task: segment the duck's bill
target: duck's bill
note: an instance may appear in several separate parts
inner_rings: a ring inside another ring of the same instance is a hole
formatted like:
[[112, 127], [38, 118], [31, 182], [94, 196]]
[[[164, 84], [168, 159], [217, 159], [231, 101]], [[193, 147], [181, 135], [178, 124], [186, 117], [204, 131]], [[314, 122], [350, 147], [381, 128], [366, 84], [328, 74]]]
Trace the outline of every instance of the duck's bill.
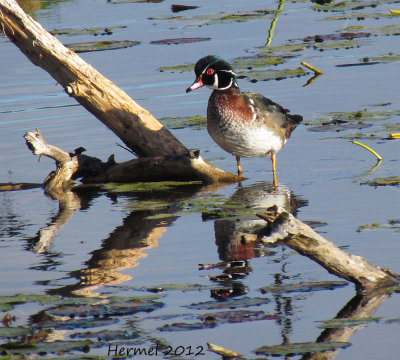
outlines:
[[200, 77], [195, 80], [195, 81], [190, 87], [186, 89], [186, 93], [187, 93], [191, 91], [195, 90], [205, 85], [203, 84], [202, 79], [201, 77]]

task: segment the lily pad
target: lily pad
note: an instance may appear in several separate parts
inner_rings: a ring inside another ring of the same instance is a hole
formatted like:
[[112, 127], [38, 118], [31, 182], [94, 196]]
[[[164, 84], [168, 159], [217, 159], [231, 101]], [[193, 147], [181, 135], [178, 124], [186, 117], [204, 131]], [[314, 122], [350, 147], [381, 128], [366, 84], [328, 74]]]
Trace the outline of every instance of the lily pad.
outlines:
[[271, 292], [274, 293], [280, 293], [301, 292], [305, 292], [327, 290], [333, 290], [333, 289], [345, 286], [348, 284], [346, 281], [321, 281], [319, 282], [301, 282], [293, 284], [282, 284], [267, 286], [259, 288], [259, 289], [263, 294]]
[[108, 318], [98, 318], [88, 317], [87, 318], [64, 320], [50, 320], [42, 324], [42, 328], [46, 329], [67, 330], [85, 329], [90, 328], [109, 326], [118, 323], [118, 319]]
[[110, 342], [108, 341], [123, 340], [132, 340], [140, 337], [139, 333], [123, 330], [112, 330], [106, 329], [108, 330], [104, 330], [95, 332], [89, 331], [82, 333], [76, 333], [70, 336], [73, 338], [95, 338], [99, 341], [105, 341]]
[[366, 1], [362, 0], [360, 1], [349, 0], [345, 1], [342, 1], [334, 3], [322, 4], [316, 4], [311, 8], [318, 11], [324, 11], [339, 12], [351, 10], [362, 10], [366, 8], [371, 8], [369, 7], [375, 8], [379, 2], [380, 1]]
[[197, 130], [202, 130], [206, 129], [207, 125], [207, 119], [199, 115], [195, 115], [197, 116], [187, 117], [177, 117], [173, 118], [171, 117], [167, 117], [159, 119], [161, 123], [165, 126], [170, 129], [178, 129], [189, 128]]
[[245, 72], [237, 72], [238, 78], [247, 78], [251, 82], [263, 81], [274, 80], [279, 80], [303, 76], [308, 74], [309, 72], [305, 71], [302, 67], [299, 67], [295, 69], [284, 69], [280, 70], [272, 69], [268, 69], [263, 71], [261, 70], [252, 70]]
[[215, 14], [211, 14], [197, 15], [192, 17], [174, 16], [153, 16], [148, 18], [151, 20], [157, 20], [161, 21], [166, 20], [183, 21], [188, 24], [183, 26], [202, 26], [219, 24], [223, 23], [244, 22], [250, 21], [254, 19], [263, 18], [268, 15], [272, 16], [276, 14], [276, 10], [256, 10], [254, 11], [246, 12], [242, 11], [231, 13], [222, 12]]
[[141, 43], [138, 41], [134, 41], [126, 40], [124, 41], [111, 41], [89, 42], [77, 43], [65, 44], [69, 49], [77, 53], [89, 52], [98, 51], [113, 50], [125, 48], [135, 46]]
[[104, 185], [105, 189], [110, 192], [122, 193], [129, 192], [136, 192], [140, 193], [145, 192], [153, 192], [157, 191], [164, 192], [170, 190], [175, 190], [187, 186], [199, 185], [202, 183], [199, 181], [181, 181], [183, 182], [175, 181], [164, 181], [162, 182], [140, 182], [123, 184], [115, 183], [108, 183]]
[[366, 128], [372, 126], [372, 124], [367, 124], [360, 122], [357, 123], [351, 122], [333, 120], [333, 121], [317, 126], [311, 127], [306, 130], [319, 132], [330, 131], [339, 132], [344, 130], [355, 129], [361, 129]]
[[389, 54], [379, 56], [371, 57], [369, 59], [370, 61], [375, 62], [383, 62], [383, 63], [395, 61], [400, 61], [400, 54], [388, 53]]
[[15, 305], [28, 303], [31, 302], [35, 302], [41, 304], [47, 304], [59, 300], [60, 298], [55, 296], [30, 294], [17, 294], [15, 295], [0, 296], [0, 311], [8, 311], [14, 308]]
[[350, 327], [368, 324], [372, 322], [378, 322], [380, 318], [378, 317], [368, 317], [366, 318], [337, 318], [320, 322], [321, 323], [317, 326], [320, 328], [333, 328]]
[[163, 326], [158, 328], [158, 330], [163, 332], [168, 331], [182, 331], [197, 330], [216, 327], [218, 325], [226, 323], [241, 323], [250, 321], [267, 320], [275, 320], [279, 319], [279, 316], [275, 315], [266, 314], [262, 311], [235, 310], [233, 311], [227, 311], [203, 314], [198, 316], [201, 322], [187, 323], [180, 323], [166, 324]]
[[270, 302], [270, 299], [266, 298], [254, 298], [244, 297], [242, 298], [237, 298], [235, 299], [229, 298], [223, 301], [211, 301], [196, 303], [186, 306], [187, 307], [193, 309], [205, 309], [209, 310], [216, 309], [228, 309], [226, 308], [233, 309], [242, 308], [254, 306], [259, 306]]
[[197, 317], [207, 323], [213, 323], [217, 324], [226, 323], [240, 323], [249, 321], [260, 320], [275, 320], [279, 319], [279, 315], [274, 315], [266, 314], [262, 311], [237, 310], [232, 311], [226, 311], [210, 313], [202, 314]]
[[395, 17], [396, 15], [389, 13], [367, 12], [349, 12], [338, 15], [335, 15], [324, 18], [318, 21], [323, 21], [327, 20], [329, 21], [340, 20], [344, 20], [355, 19], [360, 21], [368, 18], [377, 19]]
[[151, 44], [162, 45], [169, 45], [173, 44], [175, 45], [179, 44], [194, 43], [203, 41], [207, 41], [211, 39], [211, 38], [206, 37], [204, 38], [197, 37], [199, 38], [192, 37], [190, 38], [175, 38], [169, 39], [155, 40], [150, 42]]
[[263, 346], [253, 351], [254, 353], [259, 354], [277, 356], [291, 356], [304, 354], [308, 353], [312, 353], [329, 351], [346, 348], [352, 344], [348, 342], [334, 342], [320, 343], [306, 342], [304, 343], [296, 343], [284, 345], [267, 346]]
[[322, 35], [317, 35], [309, 36], [303, 39], [304, 42], [314, 42], [321, 43], [327, 40], [335, 40], [333, 41], [342, 40], [352, 40], [357, 38], [368, 37], [372, 34], [371, 33], [361, 32], [341, 32], [339, 33], [330, 34]]
[[161, 285], [157, 285], [153, 287], [149, 288], [146, 288], [147, 291], [153, 292], [172, 291], [176, 290], [181, 291], [192, 291], [209, 290], [213, 288], [215, 288], [215, 286], [206, 285], [198, 284], [163, 284]]
[[66, 35], [71, 36], [92, 35], [96, 36], [99, 35], [111, 35], [113, 31], [113, 30], [127, 28], [127, 26], [126, 26], [120, 25], [122, 26], [116, 26], [101, 28], [88, 28], [76, 29], [72, 28], [56, 29], [49, 31], [53, 35]]
[[400, 112], [397, 110], [373, 110], [364, 109], [360, 110], [344, 112], [331, 112], [325, 113], [326, 117], [319, 118], [312, 120], [305, 120], [303, 123], [306, 125], [323, 125], [328, 124], [334, 122], [338, 123], [355, 122], [372, 122], [385, 120], [389, 119], [394, 116], [398, 115]]
[[31, 333], [31, 329], [26, 328], [22, 327], [0, 327], [0, 338], [14, 338], [30, 334]]
[[46, 310], [46, 313], [52, 316], [70, 317], [73, 318], [76, 316], [83, 317], [94, 317], [117, 316], [135, 314], [138, 312], [149, 312], [162, 307], [164, 303], [153, 301], [134, 301], [127, 300], [123, 301], [115, 301], [108, 304], [86, 305], [76, 306], [72, 305], [66, 306], [61, 306]]
[[362, 225], [357, 228], [357, 232], [360, 232], [365, 230], [378, 229], [388, 229], [395, 230], [395, 232], [400, 232], [400, 219], [393, 219], [386, 222], [388, 223], [382, 224], [378, 223], [374, 223]]
[[373, 180], [365, 182], [362, 183], [364, 184], [368, 184], [368, 185], [377, 187], [378, 186], [400, 186], [400, 176], [388, 176], [390, 177], [382, 178], [377, 178]]

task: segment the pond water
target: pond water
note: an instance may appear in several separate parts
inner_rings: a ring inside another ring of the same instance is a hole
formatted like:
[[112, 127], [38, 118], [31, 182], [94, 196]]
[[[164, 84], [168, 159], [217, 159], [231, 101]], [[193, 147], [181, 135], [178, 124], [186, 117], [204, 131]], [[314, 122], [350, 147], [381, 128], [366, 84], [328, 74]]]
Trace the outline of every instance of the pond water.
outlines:
[[[280, 202], [302, 221], [318, 224], [317, 231], [344, 250], [399, 273], [400, 236], [399, 186], [370, 186], [375, 179], [399, 176], [399, 140], [388, 140], [389, 134], [400, 132], [399, 81], [399, 51], [400, 17], [391, 14], [389, 9], [400, 9], [400, 1], [335, 1], [322, 7], [310, 1], [186, 1], [182, 3], [199, 7], [173, 14], [170, 1], [101, 1], [79, 0], [52, 2], [21, 1], [28, 12], [48, 30], [59, 30], [58, 38], [66, 44], [96, 41], [140, 41], [139, 45], [116, 50], [84, 52], [79, 55], [159, 119], [174, 118], [168, 125], [205, 113], [209, 90], [205, 88], [186, 95], [185, 90], [194, 80], [194, 72], [171, 67], [193, 63], [206, 54], [217, 54], [231, 62], [235, 61], [241, 88], [261, 93], [305, 118], [277, 158], [279, 189], [273, 189], [270, 159], [242, 159], [246, 182], [216, 189], [193, 186], [142, 191], [132, 186], [107, 188], [70, 195], [74, 206], [68, 209], [44, 195], [42, 188], [0, 193], [0, 290], [1, 344], [21, 340], [21, 336], [5, 335], [7, 325], [24, 333], [31, 326], [36, 334], [35, 347], [8, 350], [10, 355], [19, 351], [27, 357], [108, 358], [115, 346], [149, 349], [158, 345], [173, 348], [169, 357], [160, 353], [130, 356], [136, 358], [217, 359], [222, 357], [206, 350], [208, 342], [242, 353], [244, 358], [266, 358], [253, 352], [264, 345], [313, 342], [325, 331], [320, 323], [335, 318], [338, 313], [359, 304], [353, 284], [335, 284], [340, 280], [310, 260], [283, 246], [241, 245], [237, 233], [242, 227], [253, 225], [248, 214], [240, 214], [239, 219], [212, 219], [213, 212], [226, 213], [231, 202], [247, 205], [248, 213]], [[74, 103], [45, 71], [32, 65], [18, 49], [0, 34], [0, 183], [40, 183], [55, 166], [49, 159], [37, 160], [24, 145], [24, 131], [39, 128], [47, 142], [69, 151], [84, 145], [88, 154], [105, 160], [113, 152], [118, 162], [130, 159], [131, 155], [116, 144], [122, 142], [86, 110]], [[396, 292], [377, 301], [368, 318], [335, 327], [354, 332], [345, 339], [351, 346], [324, 355], [329, 359], [399, 359], [400, 300]], [[171, 131], [189, 148], [201, 150], [204, 157], [222, 169], [235, 172], [235, 159], [214, 144], [203, 126], [171, 126]], [[305, 75], [291, 78], [286, 71], [299, 68], [303, 60], [325, 72], [305, 87], [314, 74], [304, 67]], [[281, 64], [255, 67], [256, 60], [268, 55], [283, 60]], [[378, 167], [374, 155], [349, 141], [355, 139], [368, 145], [384, 158]], [[210, 38], [205, 41], [171, 44], [151, 42], [179, 38]], [[299, 284], [294, 292], [290, 285], [325, 281], [334, 283], [307, 291]], [[114, 27], [108, 35], [64, 31]], [[260, 292], [261, 287], [288, 285], [278, 291]], [[345, 120], [337, 127], [317, 127], [333, 120]], [[270, 45], [266, 45], [272, 22], [274, 27]], [[108, 301], [101, 310], [92, 304]], [[70, 317], [64, 322], [48, 315]], [[130, 301], [135, 297], [137, 308], [135, 312]]]

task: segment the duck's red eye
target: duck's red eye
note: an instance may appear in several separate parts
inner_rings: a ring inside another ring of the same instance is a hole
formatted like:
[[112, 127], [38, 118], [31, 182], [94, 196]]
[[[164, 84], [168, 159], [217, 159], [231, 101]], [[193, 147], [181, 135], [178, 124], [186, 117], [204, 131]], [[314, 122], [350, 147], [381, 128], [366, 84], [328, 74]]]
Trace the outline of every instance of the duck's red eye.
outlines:
[[214, 69], [210, 68], [206, 71], [207, 76], [208, 75], [210, 75], [214, 74]]

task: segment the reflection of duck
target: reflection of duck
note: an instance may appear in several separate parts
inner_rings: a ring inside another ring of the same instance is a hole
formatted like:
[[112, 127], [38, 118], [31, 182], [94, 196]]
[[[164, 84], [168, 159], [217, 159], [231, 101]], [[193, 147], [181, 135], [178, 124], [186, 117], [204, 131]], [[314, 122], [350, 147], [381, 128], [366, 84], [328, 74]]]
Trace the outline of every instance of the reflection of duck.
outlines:
[[196, 81], [185, 91], [189, 92], [205, 85], [214, 90], [209, 99], [207, 113], [207, 128], [210, 135], [217, 144], [226, 151], [236, 156], [238, 172], [241, 176], [242, 170], [239, 157], [259, 157], [269, 155], [272, 161], [273, 183], [277, 186], [276, 169], [276, 153], [281, 150], [292, 132], [303, 119], [301, 115], [290, 115], [287, 110], [260, 94], [249, 92], [241, 92], [236, 82], [236, 75], [229, 63], [216, 56], [211, 55], [201, 58], [195, 66]]
[[[239, 220], [215, 220], [214, 226], [216, 242], [220, 259], [225, 261], [246, 260], [256, 257], [261, 256], [261, 249], [256, 246], [258, 242], [255, 236], [250, 242], [245, 235], [247, 229], [265, 225], [265, 221], [261, 220], [255, 216], [251, 219]], [[274, 186], [269, 182], [261, 182], [245, 187], [240, 187], [232, 196], [229, 200], [235, 203], [239, 203], [243, 207], [253, 208], [255, 212], [262, 212], [262, 210], [274, 205], [281, 206], [291, 213], [295, 215], [299, 207], [303, 206], [308, 202], [296, 198], [284, 185]]]

